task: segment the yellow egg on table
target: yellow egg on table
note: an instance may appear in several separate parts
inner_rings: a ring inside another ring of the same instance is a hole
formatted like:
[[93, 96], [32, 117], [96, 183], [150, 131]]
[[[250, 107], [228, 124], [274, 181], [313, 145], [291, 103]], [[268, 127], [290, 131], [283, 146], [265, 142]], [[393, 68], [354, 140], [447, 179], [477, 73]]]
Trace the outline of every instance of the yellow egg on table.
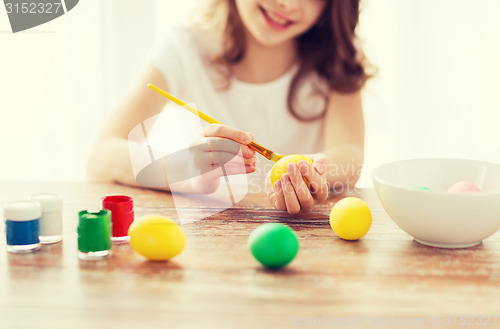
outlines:
[[293, 163], [297, 163], [302, 160], [304, 160], [308, 162], [312, 165], [313, 164], [312, 160], [302, 155], [299, 155], [295, 154], [293, 155], [289, 155], [282, 158], [275, 163], [271, 170], [271, 176], [270, 174], [272, 186], [273, 185], [274, 187], [275, 182], [279, 180], [284, 173], [286, 173], [286, 168], [287, 164], [293, 162]]
[[158, 215], [147, 215], [133, 222], [129, 229], [128, 233], [130, 237], [130, 244], [134, 250], [143, 256], [151, 260], [158, 261], [167, 260], [179, 254], [184, 249], [186, 241], [185, 235], [178, 225], [173, 221], [166, 217]]
[[372, 221], [371, 211], [364, 201], [355, 197], [346, 197], [337, 202], [333, 207], [330, 214], [330, 224], [334, 232], [341, 238], [347, 240], [357, 240], [364, 236], [370, 229]]

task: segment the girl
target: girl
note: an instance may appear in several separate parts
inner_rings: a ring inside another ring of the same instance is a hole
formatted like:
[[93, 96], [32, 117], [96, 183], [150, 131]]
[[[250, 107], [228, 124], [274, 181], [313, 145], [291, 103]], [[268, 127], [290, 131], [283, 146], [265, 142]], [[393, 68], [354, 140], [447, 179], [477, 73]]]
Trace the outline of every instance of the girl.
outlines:
[[[155, 55], [139, 84], [111, 119], [91, 154], [88, 167], [88, 176], [91, 181], [112, 181], [136, 185], [129, 159], [127, 137], [132, 128], [141, 122], [161, 112], [168, 100], [146, 88], [147, 83], [154, 84], [187, 102], [195, 102], [198, 109], [219, 120], [227, 125], [210, 124], [204, 127], [192, 145], [202, 144], [205, 137], [210, 147], [193, 149], [192, 162], [199, 168], [225, 163], [231, 157], [242, 165], [225, 164], [226, 175], [251, 174], [260, 177], [270, 169], [274, 163], [261, 159], [258, 165], [256, 153], [247, 146], [254, 138], [258, 143], [282, 154], [306, 154], [313, 162], [312, 166], [305, 161], [287, 164], [287, 171], [273, 187], [266, 178], [267, 197], [275, 208], [292, 213], [310, 209], [314, 204], [327, 198], [329, 188], [342, 189], [354, 186], [359, 177], [364, 148], [364, 125], [360, 92], [368, 77], [362, 52], [355, 45], [355, 31], [359, 15], [359, 0], [210, 0], [192, 24], [176, 28]], [[213, 170], [185, 182], [181, 190], [188, 192], [210, 193], [217, 189], [221, 175], [220, 171]], [[306, 186], [304, 176], [310, 184]]]

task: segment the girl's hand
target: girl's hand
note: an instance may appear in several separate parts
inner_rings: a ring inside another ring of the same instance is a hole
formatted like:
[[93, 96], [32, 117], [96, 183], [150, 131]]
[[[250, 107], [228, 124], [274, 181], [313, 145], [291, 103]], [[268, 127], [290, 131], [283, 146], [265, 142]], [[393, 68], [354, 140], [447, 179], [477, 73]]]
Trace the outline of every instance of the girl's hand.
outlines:
[[[289, 163], [287, 166], [287, 172], [283, 174], [273, 187], [270, 181], [270, 171], [266, 180], [266, 189], [269, 200], [274, 207], [279, 210], [286, 211], [291, 214], [297, 213], [302, 210], [306, 211], [310, 211], [314, 204], [324, 201], [328, 196], [328, 186], [324, 176], [329, 166], [329, 158], [322, 154], [318, 154], [311, 157], [313, 161], [313, 166], [306, 161], [302, 160], [297, 163]], [[307, 185], [303, 178], [307, 179], [308, 183]]]
[[220, 178], [224, 175], [234, 175], [255, 172], [257, 159], [255, 151], [246, 146], [252, 141], [253, 136], [249, 133], [227, 126], [220, 124], [211, 124], [200, 129], [191, 144], [190, 151], [190, 165], [194, 167], [197, 173], [191, 182], [192, 189], [200, 193], [211, 193], [218, 189]]

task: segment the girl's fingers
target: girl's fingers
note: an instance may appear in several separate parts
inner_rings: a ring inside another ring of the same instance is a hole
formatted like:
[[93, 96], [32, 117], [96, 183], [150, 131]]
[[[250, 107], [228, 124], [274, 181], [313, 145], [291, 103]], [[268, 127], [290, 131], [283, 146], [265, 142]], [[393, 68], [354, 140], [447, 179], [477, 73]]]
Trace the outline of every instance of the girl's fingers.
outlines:
[[214, 165], [222, 165], [228, 163], [246, 165], [254, 165], [257, 161], [257, 157], [255, 156], [251, 158], [244, 158], [240, 156], [225, 152], [217, 152], [211, 151], [213, 152], [204, 152], [203, 157], [208, 163], [212, 163], [212, 161]]
[[271, 182], [270, 177], [270, 175], [271, 171], [268, 171], [266, 175], [265, 181], [264, 184], [265, 188], [265, 192], [269, 195], [273, 194], [274, 192], [274, 187]]
[[[256, 169], [255, 167], [251, 166], [230, 165], [229, 165], [225, 165], [223, 166], [224, 170], [227, 175], [235, 175], [251, 173], [255, 171]], [[217, 169], [221, 170], [223, 169], [219, 168]]]
[[[320, 202], [325, 200], [328, 196], [328, 187], [324, 176], [320, 175], [317, 170], [316, 165], [314, 168], [307, 162], [302, 160], [298, 162], [298, 167], [300, 171], [301, 175], [307, 179], [309, 183], [309, 189], [312, 195], [316, 201]], [[327, 166], [323, 163], [319, 164], [320, 169], [327, 168]], [[326, 172], [326, 169], [323, 171]]]
[[242, 154], [243, 157], [247, 158], [251, 158], [255, 157], [256, 153], [255, 151], [247, 146], [243, 145], [240, 146], [240, 147]]
[[202, 144], [202, 151], [210, 151], [217, 152], [217, 151], [230, 153], [236, 155], [238, 154], [246, 158], [251, 158], [255, 155], [255, 151], [251, 149], [246, 145], [242, 145], [234, 141], [225, 138], [215, 137], [206, 138], [206, 142]]
[[301, 209], [306, 210], [311, 209], [315, 202], [308, 187], [305, 182], [297, 164], [293, 163], [288, 163], [286, 169], [295, 191], [297, 199], [300, 205]]
[[250, 133], [244, 132], [235, 128], [228, 126], [220, 124], [211, 124], [204, 127], [204, 131], [205, 137], [219, 137], [232, 140], [240, 144], [247, 145], [251, 142], [253, 137]]
[[247, 174], [255, 171], [257, 169], [254, 167], [250, 166], [246, 166], [236, 165], [226, 164], [226, 165], [218, 167], [214, 169], [210, 168], [207, 168], [208, 170], [201, 174], [203, 175], [207, 175], [207, 176], [220, 178], [224, 175], [234, 175]]
[[274, 197], [274, 203], [271, 204], [273, 204], [275, 208], [281, 211], [286, 211], [287, 209], [285, 200], [284, 195], [282, 190], [282, 186], [281, 181], [276, 181], [274, 187], [274, 193], [272, 194]]
[[288, 173], [284, 173], [281, 177], [280, 181], [283, 193], [285, 205], [286, 205], [286, 209], [290, 214], [294, 214], [300, 211], [301, 207], [296, 195], [295, 190], [291, 181]]
[[194, 157], [195, 165], [202, 173], [205, 172], [210, 171], [219, 167], [224, 166], [241, 167], [241, 173], [245, 173], [254, 172], [256, 169], [257, 158], [255, 157], [249, 159], [247, 158], [242, 158], [241, 156], [235, 155], [225, 152], [201, 152]]
[[328, 169], [330, 163], [330, 159], [325, 155], [321, 154], [316, 154], [314, 157], [313, 166], [316, 171], [319, 175], [324, 175]]
[[276, 197], [274, 188], [271, 183], [270, 180], [270, 172], [268, 172], [266, 176], [265, 183], [264, 181], [265, 191], [269, 201], [276, 209]]

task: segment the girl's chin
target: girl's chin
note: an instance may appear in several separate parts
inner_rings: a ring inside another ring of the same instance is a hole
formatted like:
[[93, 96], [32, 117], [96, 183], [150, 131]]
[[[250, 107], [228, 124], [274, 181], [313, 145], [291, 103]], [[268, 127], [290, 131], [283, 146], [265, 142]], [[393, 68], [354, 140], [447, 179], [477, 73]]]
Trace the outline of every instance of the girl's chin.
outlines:
[[273, 37], [271, 36], [267, 33], [263, 33], [263, 34], [256, 36], [254, 36], [254, 39], [261, 45], [267, 47], [276, 47], [285, 45], [289, 43], [293, 42], [293, 38], [288, 37], [278, 36]]

